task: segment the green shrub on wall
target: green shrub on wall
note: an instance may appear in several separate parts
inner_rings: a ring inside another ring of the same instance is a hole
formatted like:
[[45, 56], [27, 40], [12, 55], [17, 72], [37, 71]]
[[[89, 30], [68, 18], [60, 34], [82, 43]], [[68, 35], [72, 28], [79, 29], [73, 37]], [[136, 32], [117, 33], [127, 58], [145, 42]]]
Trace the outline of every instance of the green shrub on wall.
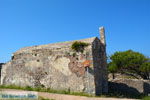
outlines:
[[71, 49], [72, 49], [77, 52], [79, 52], [83, 53], [83, 52], [85, 48], [86, 47], [90, 44], [87, 43], [78, 41], [76, 41], [72, 44]]

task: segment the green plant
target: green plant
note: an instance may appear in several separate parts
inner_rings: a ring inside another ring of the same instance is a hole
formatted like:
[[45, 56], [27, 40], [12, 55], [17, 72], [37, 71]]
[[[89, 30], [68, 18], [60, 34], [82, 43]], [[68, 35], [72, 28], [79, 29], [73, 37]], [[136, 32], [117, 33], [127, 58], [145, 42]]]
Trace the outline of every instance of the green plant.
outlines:
[[150, 96], [147, 96], [142, 99], [143, 100], [150, 100]]
[[73, 57], [77, 56], [76, 55], [76, 53], [73, 53]]
[[74, 51], [83, 53], [83, 52], [85, 48], [86, 47], [90, 44], [87, 43], [78, 41], [75, 41], [72, 45], [71, 47]]
[[54, 99], [48, 99], [43, 97], [39, 97], [38, 100], [56, 100]]
[[32, 87], [28, 86], [26, 86], [25, 89], [29, 91], [32, 91], [34, 89]]

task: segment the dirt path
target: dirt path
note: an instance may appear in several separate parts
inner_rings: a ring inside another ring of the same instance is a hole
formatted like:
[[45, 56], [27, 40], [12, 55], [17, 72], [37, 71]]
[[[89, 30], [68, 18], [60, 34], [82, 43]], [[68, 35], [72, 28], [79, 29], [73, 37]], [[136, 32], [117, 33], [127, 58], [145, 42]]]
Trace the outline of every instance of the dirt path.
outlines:
[[[61, 100], [136, 100], [134, 99], [128, 99], [124, 98], [126, 99], [116, 98], [106, 98], [98, 97], [100, 98], [96, 97], [92, 97], [78, 96], [69, 95], [59, 94], [50, 93], [42, 92], [38, 92], [38, 96], [39, 96], [50, 99]], [[21, 90], [9, 89], [1, 89], [0, 91], [15, 92], [29, 92], [27, 91]]]

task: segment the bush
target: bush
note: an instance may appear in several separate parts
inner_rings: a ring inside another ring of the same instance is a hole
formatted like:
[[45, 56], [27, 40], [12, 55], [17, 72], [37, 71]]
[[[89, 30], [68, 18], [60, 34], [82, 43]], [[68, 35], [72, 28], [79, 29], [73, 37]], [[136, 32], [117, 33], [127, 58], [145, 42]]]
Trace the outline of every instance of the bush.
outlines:
[[74, 51], [83, 53], [85, 47], [86, 47], [90, 44], [86, 43], [77, 41], [75, 41], [72, 45], [71, 47]]

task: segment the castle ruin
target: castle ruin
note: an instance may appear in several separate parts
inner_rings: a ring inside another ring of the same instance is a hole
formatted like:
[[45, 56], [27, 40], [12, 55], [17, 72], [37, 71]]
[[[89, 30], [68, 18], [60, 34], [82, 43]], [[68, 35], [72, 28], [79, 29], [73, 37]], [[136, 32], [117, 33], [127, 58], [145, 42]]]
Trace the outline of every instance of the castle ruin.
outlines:
[[[1, 73], [1, 85], [10, 85], [25, 86], [38, 87], [51, 88], [57, 90], [68, 90], [76, 92], [82, 92], [99, 95], [103, 93], [107, 93], [108, 91], [108, 80], [107, 76], [106, 55], [106, 49], [105, 32], [104, 27], [100, 27], [100, 39], [96, 37], [89, 38], [80, 40], [70, 41], [57, 43], [44, 45], [28, 47], [23, 48], [14, 53], [11, 60], [2, 66]], [[71, 47], [77, 41], [81, 43], [85, 43], [89, 45], [84, 47], [79, 46], [81, 51], [81, 47], [82, 48], [82, 52], [73, 50]]]

